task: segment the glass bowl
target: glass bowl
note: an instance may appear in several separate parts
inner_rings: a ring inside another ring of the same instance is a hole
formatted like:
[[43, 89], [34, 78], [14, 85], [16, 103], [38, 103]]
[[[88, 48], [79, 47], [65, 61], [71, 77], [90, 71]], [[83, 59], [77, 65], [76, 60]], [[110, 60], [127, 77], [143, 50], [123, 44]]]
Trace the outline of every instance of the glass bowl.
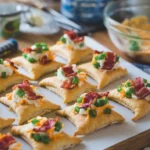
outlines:
[[126, 54], [135, 60], [139, 62], [149, 63], [150, 65], [150, 29], [145, 30], [140, 28], [141, 27], [137, 28], [130, 27], [124, 24], [122, 24], [123, 21], [128, 18], [129, 19], [138, 16], [144, 16], [148, 17], [149, 20], [150, 18], [150, 1], [148, 0], [127, 0], [125, 1], [121, 0], [119, 1], [111, 2], [106, 5], [104, 12], [104, 23], [108, 31], [109, 36], [113, 43], [118, 49]]

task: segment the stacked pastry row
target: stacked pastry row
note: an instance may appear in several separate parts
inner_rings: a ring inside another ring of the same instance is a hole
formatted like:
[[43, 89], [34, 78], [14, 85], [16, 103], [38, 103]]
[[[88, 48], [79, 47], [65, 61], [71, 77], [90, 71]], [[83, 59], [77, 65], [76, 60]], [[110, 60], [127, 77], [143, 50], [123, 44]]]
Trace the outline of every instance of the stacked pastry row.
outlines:
[[[83, 141], [76, 136], [78, 135], [84, 135], [95, 131], [106, 126], [116, 123], [122, 123], [124, 120], [123, 116], [113, 110], [113, 106], [110, 104], [108, 99], [113, 100], [132, 110], [135, 114], [132, 120], [135, 121], [147, 115], [150, 111], [150, 85], [147, 80], [139, 77], [135, 79], [130, 79], [119, 85], [114, 90], [107, 92], [96, 92], [102, 88], [116, 80], [127, 75], [127, 69], [121, 67], [120, 65], [119, 56], [111, 52], [97, 51], [93, 51], [85, 45], [84, 37], [79, 37], [72, 31], [68, 31], [63, 35], [55, 45], [49, 48], [46, 43], [37, 43], [30, 47], [25, 48], [22, 55], [11, 60], [7, 59], [6, 60], [0, 59], [1, 83], [0, 91], [4, 90], [10, 86], [14, 85], [11, 93], [6, 94], [6, 96], [0, 98], [0, 102], [11, 108], [18, 116], [18, 126], [12, 126], [12, 135], [19, 135], [30, 143], [34, 150], [40, 150], [42, 149], [47, 150], [51, 148], [52, 150], [65, 149], [73, 146], [82, 142]], [[56, 70], [56, 76], [46, 78], [40, 81], [39, 85], [45, 87], [51, 91], [62, 97], [64, 103], [76, 102], [72, 105], [69, 105], [60, 111], [61, 106], [53, 103], [45, 98], [39, 91], [39, 87], [31, 85], [28, 79], [35, 80], [48, 73]], [[66, 117], [75, 125], [77, 129], [74, 134], [74, 136], [70, 136], [61, 131], [64, 125], [59, 118], [51, 118], [41, 117], [39, 116], [56, 110], [56, 114]], [[15, 148], [19, 150], [21, 149], [21, 144], [16, 141], [10, 134], [2, 135], [1, 133], [0, 138], [0, 143], [3, 143], [0, 149], [8, 149], [12, 150]], [[0, 118], [0, 127], [1, 129], [13, 123], [14, 119], [8, 119]], [[61, 64], [55, 60], [55, 55], [61, 56], [68, 61], [68, 65]], [[22, 67], [28, 71], [29, 77], [26, 76], [19, 73], [18, 67]], [[90, 76], [97, 81], [97, 87], [88, 82], [88, 76]], [[77, 64], [91, 60], [91, 62], [75, 66]]]

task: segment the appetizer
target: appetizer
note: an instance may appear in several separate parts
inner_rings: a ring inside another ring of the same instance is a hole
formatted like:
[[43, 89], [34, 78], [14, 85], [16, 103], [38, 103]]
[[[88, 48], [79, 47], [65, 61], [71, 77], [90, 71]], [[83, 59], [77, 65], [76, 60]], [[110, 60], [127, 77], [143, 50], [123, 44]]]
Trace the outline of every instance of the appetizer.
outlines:
[[89, 61], [92, 59], [92, 55], [93, 51], [88, 47], [85, 45], [84, 36], [79, 36], [73, 31], [66, 31], [64, 34], [55, 45], [50, 48], [53, 53], [65, 59], [67, 59], [68, 64], [77, 64], [82, 62]]
[[34, 150], [63, 150], [74, 146], [82, 142], [81, 141], [79, 138], [67, 135], [67, 134], [61, 131], [63, 125], [60, 121], [59, 118], [54, 119], [52, 118], [46, 119], [48, 118], [37, 116], [39, 117], [33, 118], [33, 119], [29, 121], [29, 123], [24, 125], [18, 126], [14, 126], [12, 129], [12, 134], [14, 135], [18, 135], [22, 137], [28, 142], [30, 143]]
[[100, 89], [104, 87], [108, 84], [128, 74], [126, 69], [121, 67], [120, 64], [119, 60], [119, 56], [118, 56], [112, 52], [101, 52], [95, 51], [93, 57], [92, 62], [80, 65], [79, 67], [78, 65], [78, 69], [82, 70], [80, 71], [85, 71], [88, 75], [95, 79], [98, 83], [98, 89]]
[[132, 120], [135, 121], [143, 117], [150, 112], [150, 83], [145, 79], [141, 79], [143, 78], [139, 77], [134, 80], [128, 80], [124, 83], [123, 83], [117, 87], [117, 89], [112, 90], [109, 95], [108, 97], [112, 100], [113, 100], [123, 105], [128, 108], [133, 112], [135, 113], [134, 118], [133, 116]]
[[83, 93], [91, 90], [95, 90], [96, 88], [96, 86], [92, 85], [91, 84], [87, 82], [87, 77], [86, 73], [81, 71], [77, 69], [75, 64], [71, 65], [68, 65], [61, 67], [57, 70], [57, 76], [47, 78], [43, 79], [40, 83], [41, 86], [45, 86], [47, 88], [51, 91], [57, 94], [63, 98], [64, 103], [68, 103], [76, 100], [79, 95]]
[[124, 118], [119, 114], [111, 109], [114, 107], [109, 104], [107, 96], [108, 96], [109, 92], [102, 93], [90, 92], [89, 93], [85, 93], [80, 96], [77, 100], [77, 101], [74, 105], [70, 106], [67, 107], [62, 110], [57, 111], [57, 114], [66, 117], [75, 125], [77, 129], [74, 134], [75, 135], [84, 135], [93, 132], [106, 126], [112, 125], [112, 124], [116, 123], [120, 123], [124, 121]]
[[22, 150], [22, 144], [17, 142], [12, 135], [8, 133], [6, 134], [1, 134], [0, 132], [0, 150]]
[[14, 65], [13, 61], [12, 63], [9, 59], [2, 60], [4, 59], [0, 58], [0, 81], [1, 85], [0, 88], [0, 92], [4, 91], [6, 89], [11, 86], [20, 82], [23, 80], [23, 76], [18, 73], [17, 70], [18, 68]]
[[48, 44], [42, 43], [36, 43], [30, 47], [25, 48], [24, 47], [22, 56], [17, 57], [12, 59], [13, 62], [17, 65], [22, 67], [29, 72], [30, 76], [30, 80], [31, 79], [35, 80], [39, 78], [47, 73], [53, 72], [54, 71], [61, 66], [62, 66], [62, 64], [58, 62], [54, 61], [54, 56], [49, 49], [47, 45]]
[[0, 130], [9, 126], [16, 120], [12, 118], [6, 118], [8, 119], [4, 118], [1, 118], [0, 116]]
[[21, 124], [30, 119], [38, 115], [42, 115], [52, 111], [60, 108], [60, 106], [52, 103], [44, 98], [45, 97], [41, 96], [38, 90], [38, 88], [29, 84], [28, 80], [24, 80], [22, 84], [18, 84], [13, 87], [13, 89], [12, 93], [6, 94], [6, 96], [0, 98], [0, 102], [10, 107], [18, 116], [18, 120], [19, 124]]

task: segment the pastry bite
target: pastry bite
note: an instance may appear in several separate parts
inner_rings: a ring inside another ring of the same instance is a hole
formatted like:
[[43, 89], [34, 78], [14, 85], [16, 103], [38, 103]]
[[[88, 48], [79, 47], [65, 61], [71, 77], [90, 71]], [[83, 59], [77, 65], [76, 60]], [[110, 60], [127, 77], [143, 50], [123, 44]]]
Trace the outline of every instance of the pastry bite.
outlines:
[[93, 50], [86, 46], [85, 43], [84, 36], [79, 36], [73, 31], [65, 31], [64, 34], [54, 46], [50, 47], [50, 50], [55, 54], [67, 60], [68, 64], [76, 64], [84, 62], [89, 61], [93, 58], [92, 57]]
[[22, 144], [16, 141], [14, 137], [10, 134], [9, 133], [5, 134], [1, 134], [0, 132], [0, 150], [24, 150], [22, 148]]
[[141, 79], [143, 78], [139, 77], [134, 80], [128, 80], [120, 85], [115, 89], [111, 91], [108, 97], [112, 100], [113, 100], [119, 103], [128, 108], [133, 112], [135, 113], [133, 118], [132, 119], [133, 121], [140, 120], [138, 119], [142, 118], [150, 112], [150, 83], [145, 79]]
[[1, 118], [0, 116], [0, 130], [9, 126], [16, 120], [12, 118]]
[[85, 93], [80, 96], [77, 100], [77, 101], [74, 105], [70, 106], [67, 107], [62, 110], [57, 111], [57, 115], [58, 114], [67, 118], [75, 125], [77, 129], [74, 134], [75, 135], [84, 135], [93, 132], [97, 130], [116, 123], [122, 123], [124, 120], [124, 118], [119, 114], [112, 109], [114, 107], [110, 105], [108, 101], [108, 97], [109, 92], [102, 93], [92, 92], [88, 92], [90, 93]]
[[54, 58], [55, 58], [51, 51], [49, 49], [47, 45], [48, 44], [42, 43], [36, 43], [30, 47], [25, 48], [22, 50], [23, 52], [22, 56], [17, 57], [12, 59], [13, 62], [17, 65], [25, 69], [30, 75], [30, 79], [36, 80], [37, 79], [46, 74], [54, 71], [58, 68], [64, 64], [62, 64], [60, 63], [55, 61]]
[[40, 94], [37, 87], [34, 86], [29, 84], [28, 80], [24, 80], [22, 84], [18, 84], [13, 87], [13, 89], [12, 93], [6, 94], [6, 96], [0, 98], [0, 102], [8, 106], [17, 114], [18, 118], [18, 123], [21, 124], [34, 117], [38, 115], [42, 115], [55, 110], [59, 109], [61, 107], [58, 105], [54, 104], [51, 102], [47, 100], [42, 96]]
[[101, 52], [95, 51], [93, 57], [92, 62], [83, 64], [78, 66], [78, 69], [81, 69], [79, 70], [84, 71], [90, 76], [98, 82], [98, 89], [100, 89], [104, 87], [108, 84], [118, 79], [127, 75], [127, 69], [121, 67], [120, 64], [119, 60], [119, 56], [118, 56], [112, 52]]
[[78, 96], [85, 92], [87, 92], [91, 90], [96, 90], [96, 86], [93, 85], [87, 82], [87, 77], [86, 73], [81, 71], [77, 69], [75, 64], [71, 65], [68, 65], [61, 67], [57, 70], [57, 76], [46, 78], [42, 80], [39, 84], [42, 86], [44, 86], [51, 91], [55, 93], [63, 98], [64, 103], [68, 103], [76, 100]]
[[82, 142], [81, 139], [78, 138], [73, 136], [70, 136], [62, 131], [61, 130], [64, 125], [60, 122], [59, 118], [54, 118], [56, 119], [43, 117], [37, 116], [39, 117], [34, 118], [28, 122], [29, 123], [24, 125], [18, 126], [14, 126], [12, 129], [12, 134], [15, 135], [20, 136], [26, 140], [32, 147], [35, 150], [63, 150], [74, 146], [81, 143]]
[[25, 77], [19, 74], [17, 70], [19, 69], [14, 65], [14, 63], [8, 59], [5, 59], [5, 60], [1, 58], [0, 59], [0, 84], [1, 82], [0, 87], [0, 92], [1, 92], [5, 90], [9, 87], [22, 81], [24, 77], [25, 80]]

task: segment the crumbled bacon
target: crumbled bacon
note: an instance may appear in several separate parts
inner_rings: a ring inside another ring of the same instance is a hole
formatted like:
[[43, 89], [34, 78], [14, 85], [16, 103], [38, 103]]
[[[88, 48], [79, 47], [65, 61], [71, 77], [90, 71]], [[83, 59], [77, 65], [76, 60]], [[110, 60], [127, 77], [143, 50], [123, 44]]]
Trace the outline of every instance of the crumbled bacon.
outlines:
[[44, 55], [40, 60], [40, 64], [42, 64], [43, 65], [48, 63], [52, 61], [51, 60], [50, 61], [46, 55]]
[[137, 97], [141, 99], [142, 99], [146, 97], [150, 94], [150, 90], [145, 87], [143, 87], [138, 91], [136, 93]]
[[7, 150], [11, 144], [16, 143], [16, 140], [9, 134], [5, 135], [3, 135], [5, 136], [0, 139], [0, 150]]
[[110, 70], [114, 67], [116, 60], [116, 55], [115, 54], [111, 52], [107, 52], [106, 54], [106, 58], [104, 63], [102, 67], [102, 69]]
[[10, 64], [10, 66], [14, 68], [14, 69], [18, 69], [14, 64], [9, 58], [4, 59]]
[[54, 119], [48, 119], [42, 126], [38, 128], [34, 128], [33, 131], [38, 132], [45, 132], [51, 128], [54, 127], [55, 123], [56, 125], [56, 120]]
[[29, 47], [28, 47], [21, 50], [25, 53], [32, 53], [30, 52], [35, 50], [33, 50]]
[[142, 88], [145, 87], [143, 80], [141, 77], [138, 77], [138, 79], [137, 77], [133, 83], [135, 90], [138, 91]]
[[62, 82], [61, 88], [67, 89], [71, 89], [75, 87], [75, 84], [72, 84], [72, 79], [67, 80], [63, 81], [63, 84]]
[[68, 66], [63, 66], [62, 69], [64, 73], [64, 75], [67, 77], [74, 76], [78, 73], [74, 72], [74, 71], [72, 66], [66, 65]]
[[102, 50], [101, 52], [96, 50], [95, 49], [94, 54], [100, 54], [104, 52]]

